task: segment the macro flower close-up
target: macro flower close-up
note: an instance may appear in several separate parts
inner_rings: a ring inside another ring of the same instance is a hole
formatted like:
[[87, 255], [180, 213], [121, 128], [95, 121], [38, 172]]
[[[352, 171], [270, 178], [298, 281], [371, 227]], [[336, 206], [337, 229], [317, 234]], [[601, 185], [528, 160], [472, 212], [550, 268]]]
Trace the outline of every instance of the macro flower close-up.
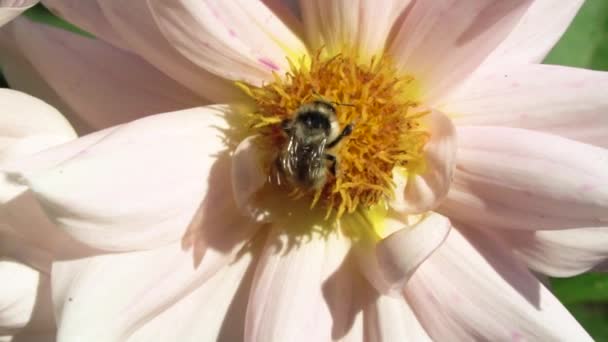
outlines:
[[0, 93], [0, 341], [590, 341], [594, 340], [549, 289], [547, 277], [569, 277], [608, 269], [608, 76], [607, 72], [540, 63], [564, 33], [585, 1], [581, 0], [409, 0], [120, 1], [42, 0], [48, 10], [74, 25], [65, 30], [17, 14], [37, 2], [0, 0], [0, 25], [12, 20], [0, 29], [0, 66], [10, 88]]

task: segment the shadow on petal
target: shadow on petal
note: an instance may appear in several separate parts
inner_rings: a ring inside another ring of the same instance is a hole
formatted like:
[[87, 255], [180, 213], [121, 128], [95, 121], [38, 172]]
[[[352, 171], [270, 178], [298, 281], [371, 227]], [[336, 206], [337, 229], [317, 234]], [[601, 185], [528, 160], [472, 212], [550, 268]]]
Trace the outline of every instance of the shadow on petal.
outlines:
[[322, 285], [323, 298], [326, 302], [333, 320], [331, 335], [333, 340], [342, 340], [353, 328], [358, 317], [362, 315], [365, 308], [375, 301], [378, 295], [359, 271], [356, 266], [356, 257], [352, 249], [344, 259], [341, 265], [337, 268], [335, 272], [328, 277]]
[[[250, 238], [255, 230], [260, 226], [247, 217], [241, 215], [238, 210], [232, 194], [232, 187], [230, 179], [231, 171], [231, 156], [225, 151], [220, 153], [211, 168], [208, 180], [208, 191], [182, 238], [182, 249], [187, 250], [192, 249], [193, 263], [195, 268], [199, 266], [207, 250], [211, 248], [223, 253], [233, 248], [235, 243], [241, 242]], [[246, 244], [243, 248], [244, 252], [251, 248]]]
[[14, 342], [28, 342], [32, 341], [32, 333], [49, 333], [55, 330], [55, 323], [53, 313], [53, 307], [51, 297], [51, 287], [49, 276], [40, 273], [36, 297], [30, 320], [18, 333], [14, 335], [11, 341]]
[[[540, 309], [540, 284], [535, 277], [524, 277], [520, 275], [523, 273], [528, 274], [529, 272], [526, 266], [522, 263], [516, 260], [510, 253], [508, 247], [488, 234], [485, 234], [475, 229], [468, 228], [459, 230], [465, 237], [471, 245], [492, 267], [495, 272], [523, 297], [526, 301], [537, 309]], [[504, 261], [509, 259], [509, 263]]]

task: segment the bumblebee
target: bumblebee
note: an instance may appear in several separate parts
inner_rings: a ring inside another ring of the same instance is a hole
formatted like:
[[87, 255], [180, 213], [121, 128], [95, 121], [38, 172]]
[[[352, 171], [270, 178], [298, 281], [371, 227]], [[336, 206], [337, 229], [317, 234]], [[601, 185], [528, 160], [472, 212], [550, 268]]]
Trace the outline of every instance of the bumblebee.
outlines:
[[319, 189], [326, 183], [328, 171], [335, 175], [338, 161], [333, 154], [328, 153], [329, 150], [338, 145], [343, 138], [351, 134], [354, 125], [350, 124], [341, 129], [337, 119], [335, 107], [329, 102], [318, 100], [301, 105], [294, 113], [293, 118], [284, 120], [280, 125], [288, 138], [286, 143], [279, 153], [276, 162], [278, 170], [290, 183], [302, 188]]

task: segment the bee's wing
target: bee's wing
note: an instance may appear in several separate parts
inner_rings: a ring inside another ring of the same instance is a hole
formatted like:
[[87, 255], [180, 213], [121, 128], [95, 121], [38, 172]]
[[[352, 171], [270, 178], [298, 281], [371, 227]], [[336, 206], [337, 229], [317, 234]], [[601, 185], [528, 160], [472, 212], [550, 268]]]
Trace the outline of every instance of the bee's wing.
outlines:
[[282, 166], [284, 170], [293, 175], [296, 172], [299, 161], [299, 150], [301, 147], [299, 141], [293, 135], [289, 137], [285, 151], [285, 155], [283, 159], [283, 164]]
[[327, 143], [327, 139], [323, 139], [320, 143], [313, 148], [311, 152], [310, 164], [308, 165], [309, 169], [309, 174], [317, 176], [317, 172], [323, 172], [323, 167], [325, 160], [325, 152]]

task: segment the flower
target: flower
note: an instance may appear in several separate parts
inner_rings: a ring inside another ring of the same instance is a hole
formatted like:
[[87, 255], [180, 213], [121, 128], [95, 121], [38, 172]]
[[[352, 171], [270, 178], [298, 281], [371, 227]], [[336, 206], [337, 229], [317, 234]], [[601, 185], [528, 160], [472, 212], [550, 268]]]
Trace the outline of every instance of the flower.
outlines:
[[[607, 205], [606, 101], [600, 85], [608, 80], [606, 73], [537, 64], [563, 31], [582, 2], [555, 5], [552, 1], [388, 1], [381, 6], [374, 2], [305, 1], [299, 16], [283, 2], [149, 2], [46, 2], [51, 8], [105, 40], [108, 44], [19, 20], [3, 35], [9, 82], [25, 78], [49, 80], [31, 91], [59, 106], [82, 133], [121, 123], [28, 157], [11, 158], [0, 165], [11, 193], [4, 194], [2, 223], [21, 235], [24, 243], [47, 251], [38, 258], [51, 263], [51, 290], [59, 340], [300, 340], [444, 340], [448, 339], [515, 340], [581, 340], [590, 339], [558, 301], [527, 268], [553, 276], [570, 276], [603, 266], [608, 252]], [[337, 146], [338, 172], [319, 188], [296, 187], [287, 191], [267, 184], [274, 158], [286, 146], [280, 124], [302, 104], [316, 99], [334, 104], [340, 128], [353, 123], [353, 133]], [[154, 115], [124, 124], [135, 116], [205, 104], [201, 96], [213, 103], [239, 102], [242, 106], [212, 105]], [[48, 241], [35, 240], [32, 226], [48, 232]], [[114, 62], [94, 63], [101, 54]], [[66, 74], [66, 66], [79, 71]]]

